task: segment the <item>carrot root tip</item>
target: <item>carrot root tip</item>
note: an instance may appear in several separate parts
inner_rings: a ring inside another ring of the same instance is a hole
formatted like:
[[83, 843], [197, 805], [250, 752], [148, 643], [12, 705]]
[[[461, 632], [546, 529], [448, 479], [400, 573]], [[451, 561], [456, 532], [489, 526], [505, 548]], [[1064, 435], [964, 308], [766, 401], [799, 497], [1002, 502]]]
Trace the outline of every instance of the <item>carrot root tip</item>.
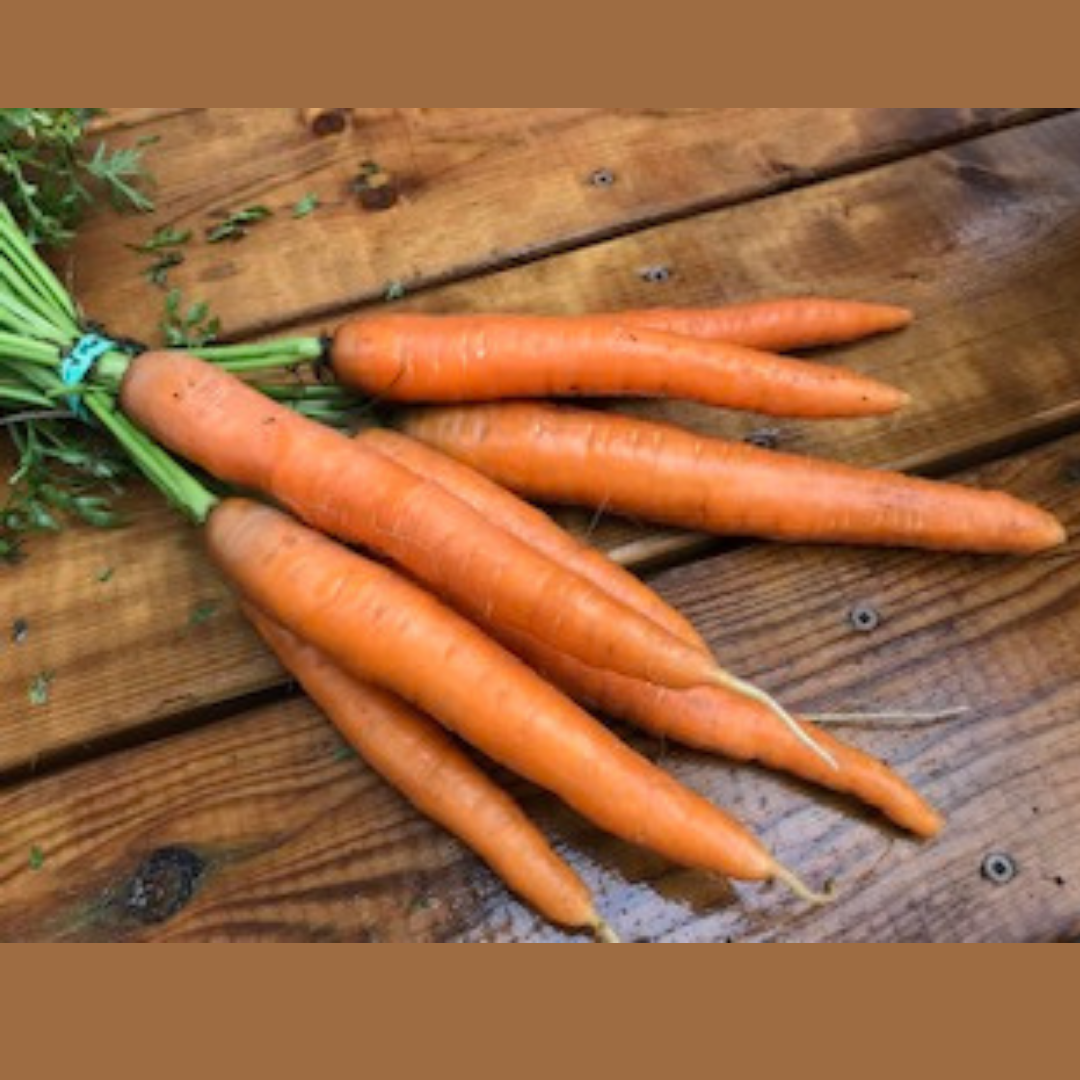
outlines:
[[597, 918], [592, 927], [592, 931], [597, 943], [623, 943], [622, 940], [610, 925], [602, 919]]
[[826, 713], [808, 714], [806, 718], [816, 724], [823, 726], [857, 725], [878, 723], [885, 724], [908, 724], [913, 725], [938, 723], [960, 718], [970, 713], [971, 709], [967, 706], [959, 706], [951, 708], [934, 711], [905, 711], [899, 710], [874, 712]]
[[776, 716], [792, 733], [795, 737], [836, 771], [840, 771], [840, 767], [835, 757], [817, 742], [792, 715], [769, 694], [757, 687], [727, 672], [721, 670], [718, 674], [719, 684], [735, 692], [764, 706]]
[[821, 906], [831, 903], [835, 898], [835, 890], [831, 881], [823, 891], [814, 891], [792, 871], [777, 862], [772, 875], [774, 880], [784, 885], [796, 896], [805, 902], [815, 906]]

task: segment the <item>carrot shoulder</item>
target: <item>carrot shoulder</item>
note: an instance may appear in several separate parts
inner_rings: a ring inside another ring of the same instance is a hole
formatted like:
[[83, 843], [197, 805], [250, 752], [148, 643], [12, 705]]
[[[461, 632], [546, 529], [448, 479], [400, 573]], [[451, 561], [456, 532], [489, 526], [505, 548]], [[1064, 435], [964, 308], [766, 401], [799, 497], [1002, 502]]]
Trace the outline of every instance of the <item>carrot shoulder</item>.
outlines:
[[703, 341], [645, 328], [630, 328], [603, 316], [595, 319], [527, 316], [448, 316], [392, 315], [355, 318], [339, 328], [333, 340], [331, 355], [333, 370], [341, 383], [393, 401], [476, 401], [526, 397], [643, 395], [682, 398], [777, 416], [820, 417], [858, 417], [892, 412], [908, 401], [904, 392], [843, 368], [784, 357], [721, 341]]
[[1034, 553], [1063, 543], [1064, 529], [1051, 514], [1007, 494], [762, 449], [742, 443], [696, 435], [674, 426], [612, 413], [530, 403], [497, 404], [412, 410], [400, 422], [401, 430], [454, 457], [522, 495], [544, 501], [594, 506], [652, 521], [727, 535], [745, 535], [785, 540], [884, 545], [991, 553]]
[[244, 612], [273, 652], [364, 761], [402, 793], [419, 810], [460, 839], [489, 864], [502, 880], [545, 917], [560, 925], [610, 936], [610, 932], [596, 913], [589, 889], [571, 867], [559, 857], [522, 809], [462, 751], [441, 727], [394, 695], [350, 676], [321, 652], [248, 604]]
[[675, 862], [746, 880], [790, 877], [754, 836], [724, 813], [642, 758], [519, 660], [429, 594], [391, 570], [356, 553], [274, 509], [240, 498], [219, 503], [208, 520], [205, 536], [212, 558], [247, 600], [354, 676], [397, 694], [501, 764], [554, 793], [588, 819], [616, 835], [651, 848]]
[[182, 354], [146, 353], [132, 361], [120, 390], [124, 411], [165, 445], [228, 483], [265, 493], [316, 528], [388, 558], [480, 622], [522, 627], [595, 666], [625, 671], [665, 684], [684, 685], [729, 681], [713, 661], [595, 586], [507, 533], [448, 492], [343, 435], [280, 406], [213, 365]]

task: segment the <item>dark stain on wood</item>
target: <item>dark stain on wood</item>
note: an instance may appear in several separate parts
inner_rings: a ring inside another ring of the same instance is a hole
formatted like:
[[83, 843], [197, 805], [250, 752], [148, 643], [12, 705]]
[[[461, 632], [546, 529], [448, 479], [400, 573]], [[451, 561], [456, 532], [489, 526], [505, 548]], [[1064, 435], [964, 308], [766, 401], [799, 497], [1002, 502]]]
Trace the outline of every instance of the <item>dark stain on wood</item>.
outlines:
[[185, 847], [167, 846], [151, 852], [135, 871], [123, 892], [122, 902], [123, 910], [136, 921], [145, 924], [164, 923], [182, 909], [192, 899], [206, 868], [206, 863], [197, 853]]

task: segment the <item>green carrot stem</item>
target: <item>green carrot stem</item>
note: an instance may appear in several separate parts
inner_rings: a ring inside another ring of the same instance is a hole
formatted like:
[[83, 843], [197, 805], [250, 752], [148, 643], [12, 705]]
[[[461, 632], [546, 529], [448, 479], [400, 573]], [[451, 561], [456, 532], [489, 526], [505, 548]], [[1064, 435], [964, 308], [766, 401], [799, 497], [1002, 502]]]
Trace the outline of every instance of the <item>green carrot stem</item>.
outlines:
[[21, 385], [2, 383], [0, 387], [0, 402], [21, 406], [33, 406], [43, 408], [50, 408], [53, 404], [52, 399], [46, 395]]
[[78, 310], [68, 291], [40, 257], [21, 230], [5, 204], [0, 200], [0, 241], [9, 257], [21, 267], [29, 278], [35, 282], [43, 295], [47, 295], [59, 313], [64, 316], [65, 328], [70, 328], [73, 333], [77, 333], [79, 318]]
[[183, 513], [195, 524], [203, 524], [218, 501], [217, 497], [172, 457], [115, 408], [114, 399], [100, 391], [90, 391], [84, 395], [83, 401], [88, 410], [116, 440], [139, 469], [173, 506]]
[[29, 362], [55, 366], [60, 356], [59, 346], [6, 331], [0, 331], [0, 360], [23, 360]]
[[185, 349], [189, 354], [220, 365], [227, 370], [235, 372], [254, 371], [284, 367], [294, 363], [317, 359], [323, 353], [323, 343], [319, 338], [302, 337], [274, 341], [222, 346], [212, 346]]

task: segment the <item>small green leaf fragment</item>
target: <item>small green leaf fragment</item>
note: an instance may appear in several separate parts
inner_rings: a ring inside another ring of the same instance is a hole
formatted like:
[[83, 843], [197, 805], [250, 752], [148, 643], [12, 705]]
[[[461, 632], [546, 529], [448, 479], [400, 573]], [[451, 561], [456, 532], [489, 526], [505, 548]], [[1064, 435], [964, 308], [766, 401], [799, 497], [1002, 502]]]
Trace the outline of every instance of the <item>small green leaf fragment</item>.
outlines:
[[51, 671], [42, 671], [33, 677], [28, 688], [28, 699], [30, 704], [36, 707], [45, 705], [49, 700], [51, 687], [56, 674]]
[[292, 216], [297, 219], [305, 217], [309, 215], [320, 206], [320, 199], [315, 193], [309, 192], [296, 202], [292, 211]]
[[28, 865], [31, 870], [35, 872], [39, 871], [45, 866], [45, 855], [41, 847], [35, 844], [31, 846], [28, 856]]
[[331, 755], [331, 759], [336, 762], [353, 759], [357, 757], [356, 752], [350, 744], [343, 742], [334, 747]]
[[95, 579], [98, 583], [103, 584], [107, 583], [115, 576], [115, 568], [112, 566], [106, 566], [101, 569], [98, 572]]
[[392, 280], [386, 284], [384, 292], [384, 299], [388, 302], [399, 301], [405, 297], [407, 290], [405, 284], [399, 280]]
[[244, 238], [248, 233], [250, 226], [271, 216], [273, 211], [263, 205], [253, 205], [234, 212], [228, 213], [220, 223], [207, 229], [205, 235], [207, 242], [212, 244], [227, 241], [235, 242]]
[[185, 258], [181, 252], [175, 251], [170, 251], [163, 254], [142, 272], [145, 279], [152, 284], [163, 289], [168, 287], [168, 275], [170, 271], [184, 262]]
[[144, 243], [127, 245], [130, 249], [142, 254], [153, 254], [168, 248], [174, 248], [184, 245], [190, 240], [192, 235], [191, 230], [182, 230], [166, 225], [159, 227]]
[[188, 622], [190, 626], [198, 626], [204, 624], [214, 618], [217, 614], [220, 606], [216, 600], [205, 600], [198, 603], [192, 608], [189, 617]]

